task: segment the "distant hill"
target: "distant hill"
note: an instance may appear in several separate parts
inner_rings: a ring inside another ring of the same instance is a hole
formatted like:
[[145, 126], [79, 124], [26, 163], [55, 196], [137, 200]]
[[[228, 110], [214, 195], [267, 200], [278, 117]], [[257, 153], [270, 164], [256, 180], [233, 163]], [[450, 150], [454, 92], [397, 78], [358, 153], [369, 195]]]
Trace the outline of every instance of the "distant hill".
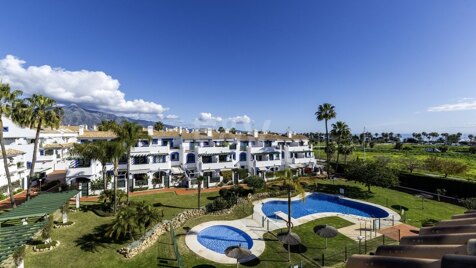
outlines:
[[[130, 121], [135, 122], [145, 127], [151, 125], [153, 126], [155, 122], [144, 120], [133, 119], [127, 117], [114, 115], [114, 114], [91, 110], [83, 108], [75, 104], [70, 104], [62, 107], [64, 111], [64, 115], [62, 121], [62, 125], [86, 125], [90, 126], [97, 125], [104, 120], [113, 120], [117, 122], [121, 122], [126, 120]], [[170, 125], [165, 125], [165, 127], [175, 127]]]

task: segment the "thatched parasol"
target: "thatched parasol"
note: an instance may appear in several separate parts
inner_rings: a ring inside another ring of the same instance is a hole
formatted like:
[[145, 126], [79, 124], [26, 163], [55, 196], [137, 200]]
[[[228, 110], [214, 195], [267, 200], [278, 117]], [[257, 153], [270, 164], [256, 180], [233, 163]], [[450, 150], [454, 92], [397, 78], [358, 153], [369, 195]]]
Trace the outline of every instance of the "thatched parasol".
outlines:
[[241, 245], [237, 246], [231, 246], [225, 249], [225, 255], [228, 257], [237, 259], [237, 268], [239, 265], [239, 260], [247, 258], [251, 256], [252, 256], [252, 254], [250, 250], [244, 247], [241, 247]]
[[319, 225], [314, 228], [314, 232], [325, 239], [325, 248], [327, 248], [327, 239], [330, 238], [337, 236], [338, 232], [338, 231], [336, 228], [329, 225]]
[[286, 232], [284, 233], [279, 233], [277, 236], [278, 240], [282, 243], [288, 246], [288, 261], [290, 261], [290, 246], [300, 245], [301, 244], [301, 240], [299, 236], [295, 233], [290, 232]]

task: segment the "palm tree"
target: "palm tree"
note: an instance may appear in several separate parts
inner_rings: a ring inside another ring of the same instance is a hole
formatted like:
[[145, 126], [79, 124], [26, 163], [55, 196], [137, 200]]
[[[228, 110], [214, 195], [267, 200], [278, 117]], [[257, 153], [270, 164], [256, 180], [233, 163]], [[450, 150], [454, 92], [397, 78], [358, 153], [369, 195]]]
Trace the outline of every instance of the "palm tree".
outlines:
[[134, 230], [138, 227], [136, 219], [137, 214], [135, 208], [132, 206], [123, 206], [120, 210], [113, 221], [106, 233], [106, 236], [111, 237], [115, 237], [116, 240], [120, 238], [129, 235], [132, 240], [134, 238], [133, 235]]
[[126, 152], [127, 160], [126, 183], [127, 202], [129, 202], [129, 194], [130, 188], [129, 190], [130, 170], [130, 163], [131, 153], [132, 147], [136, 146], [138, 140], [150, 140], [150, 138], [146, 132], [144, 132], [142, 127], [136, 123], [127, 121], [123, 121], [120, 126], [116, 123], [109, 124], [105, 129], [111, 130], [118, 136], [117, 140], [122, 143], [124, 147], [124, 151]]
[[106, 165], [112, 160], [110, 155], [108, 153], [108, 146], [111, 146], [108, 141], [95, 141], [97, 142], [79, 144], [75, 144], [71, 152], [72, 155], [78, 155], [86, 159], [95, 160], [100, 161], [102, 169], [103, 185], [105, 191], [107, 188], [107, 176]]
[[154, 125], [154, 130], [155, 130], [159, 131], [164, 130], [164, 125], [161, 121], [157, 121]]
[[3, 134], [3, 116], [10, 118], [15, 122], [19, 111], [18, 107], [21, 103], [17, 98], [23, 93], [18, 90], [11, 91], [9, 85], [0, 83], [0, 144], [1, 148], [4, 167], [7, 180], [8, 189], [10, 197], [10, 201], [12, 208], [16, 207], [16, 203], [15, 203], [12, 184], [8, 164], [8, 158], [5, 146]]
[[338, 171], [339, 159], [340, 154], [342, 151], [343, 142], [347, 140], [348, 140], [351, 135], [351, 132], [349, 127], [345, 122], [341, 121], [337, 121], [336, 123], [332, 125], [331, 135], [336, 139], [337, 147], [336, 169], [336, 173]]
[[119, 162], [121, 158], [124, 154], [124, 148], [121, 142], [117, 141], [110, 141], [109, 140], [107, 148], [106, 146], [106, 152], [111, 158], [111, 159], [113, 166], [113, 188], [114, 192], [113, 209], [114, 215], [117, 211], [117, 204], [119, 199], [118, 196], [117, 186], [118, 174], [118, 170]]
[[349, 141], [346, 141], [340, 148], [340, 153], [344, 155], [344, 161], [346, 165], [347, 163], [347, 157], [353, 152], [353, 148], [354, 148], [352, 143], [349, 139]]
[[[334, 106], [328, 103], [324, 103], [324, 104], [319, 105], [318, 110], [315, 114], [316, 117], [318, 121], [325, 121], [326, 139], [326, 147], [330, 146], [329, 145], [328, 121], [336, 117], [336, 113], [335, 108]], [[327, 154], [327, 174], [329, 180], [330, 178], [330, 156], [331, 155]]]
[[27, 188], [27, 201], [30, 197], [30, 193], [31, 181], [34, 176], [34, 172], [37, 156], [39, 140], [40, 130], [44, 127], [58, 128], [62, 118], [63, 112], [62, 108], [57, 106], [55, 100], [51, 98], [41, 95], [34, 94], [30, 97], [25, 99], [25, 104], [29, 108], [25, 110], [25, 114], [22, 120], [22, 125], [27, 126], [33, 129], [36, 129], [36, 133], [34, 145], [33, 154], [30, 172], [28, 179]]
[[200, 204], [201, 190], [201, 186], [203, 182], [206, 178], [203, 176], [199, 176], [198, 178], [197, 176], [198, 192], [198, 209], [200, 209]]

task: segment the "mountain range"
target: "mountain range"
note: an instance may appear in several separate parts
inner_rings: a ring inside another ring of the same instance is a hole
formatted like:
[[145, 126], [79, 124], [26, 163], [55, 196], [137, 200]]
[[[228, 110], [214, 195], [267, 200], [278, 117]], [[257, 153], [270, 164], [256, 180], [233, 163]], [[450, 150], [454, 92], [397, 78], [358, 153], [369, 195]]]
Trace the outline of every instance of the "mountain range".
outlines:
[[[104, 120], [113, 120], [119, 123], [125, 120], [135, 122], [145, 127], [148, 126], [153, 126], [155, 122], [146, 120], [135, 119], [124, 116], [119, 116], [109, 113], [98, 111], [91, 110], [87, 109], [81, 107], [76, 104], [70, 104], [62, 107], [65, 115], [63, 115], [62, 122], [63, 125], [86, 125], [91, 126], [100, 124]], [[165, 127], [173, 127], [175, 126], [164, 124]]]

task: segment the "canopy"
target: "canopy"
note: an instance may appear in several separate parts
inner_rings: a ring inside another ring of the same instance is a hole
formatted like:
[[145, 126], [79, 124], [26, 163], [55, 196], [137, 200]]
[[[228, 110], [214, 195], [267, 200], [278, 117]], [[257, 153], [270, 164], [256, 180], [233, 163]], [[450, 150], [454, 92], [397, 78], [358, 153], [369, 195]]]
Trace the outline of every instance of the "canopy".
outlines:
[[289, 232], [290, 233], [286, 232], [285, 233], [281, 233], [277, 235], [279, 241], [284, 244], [295, 246], [295, 245], [299, 245], [301, 242], [300, 236], [295, 233]]

